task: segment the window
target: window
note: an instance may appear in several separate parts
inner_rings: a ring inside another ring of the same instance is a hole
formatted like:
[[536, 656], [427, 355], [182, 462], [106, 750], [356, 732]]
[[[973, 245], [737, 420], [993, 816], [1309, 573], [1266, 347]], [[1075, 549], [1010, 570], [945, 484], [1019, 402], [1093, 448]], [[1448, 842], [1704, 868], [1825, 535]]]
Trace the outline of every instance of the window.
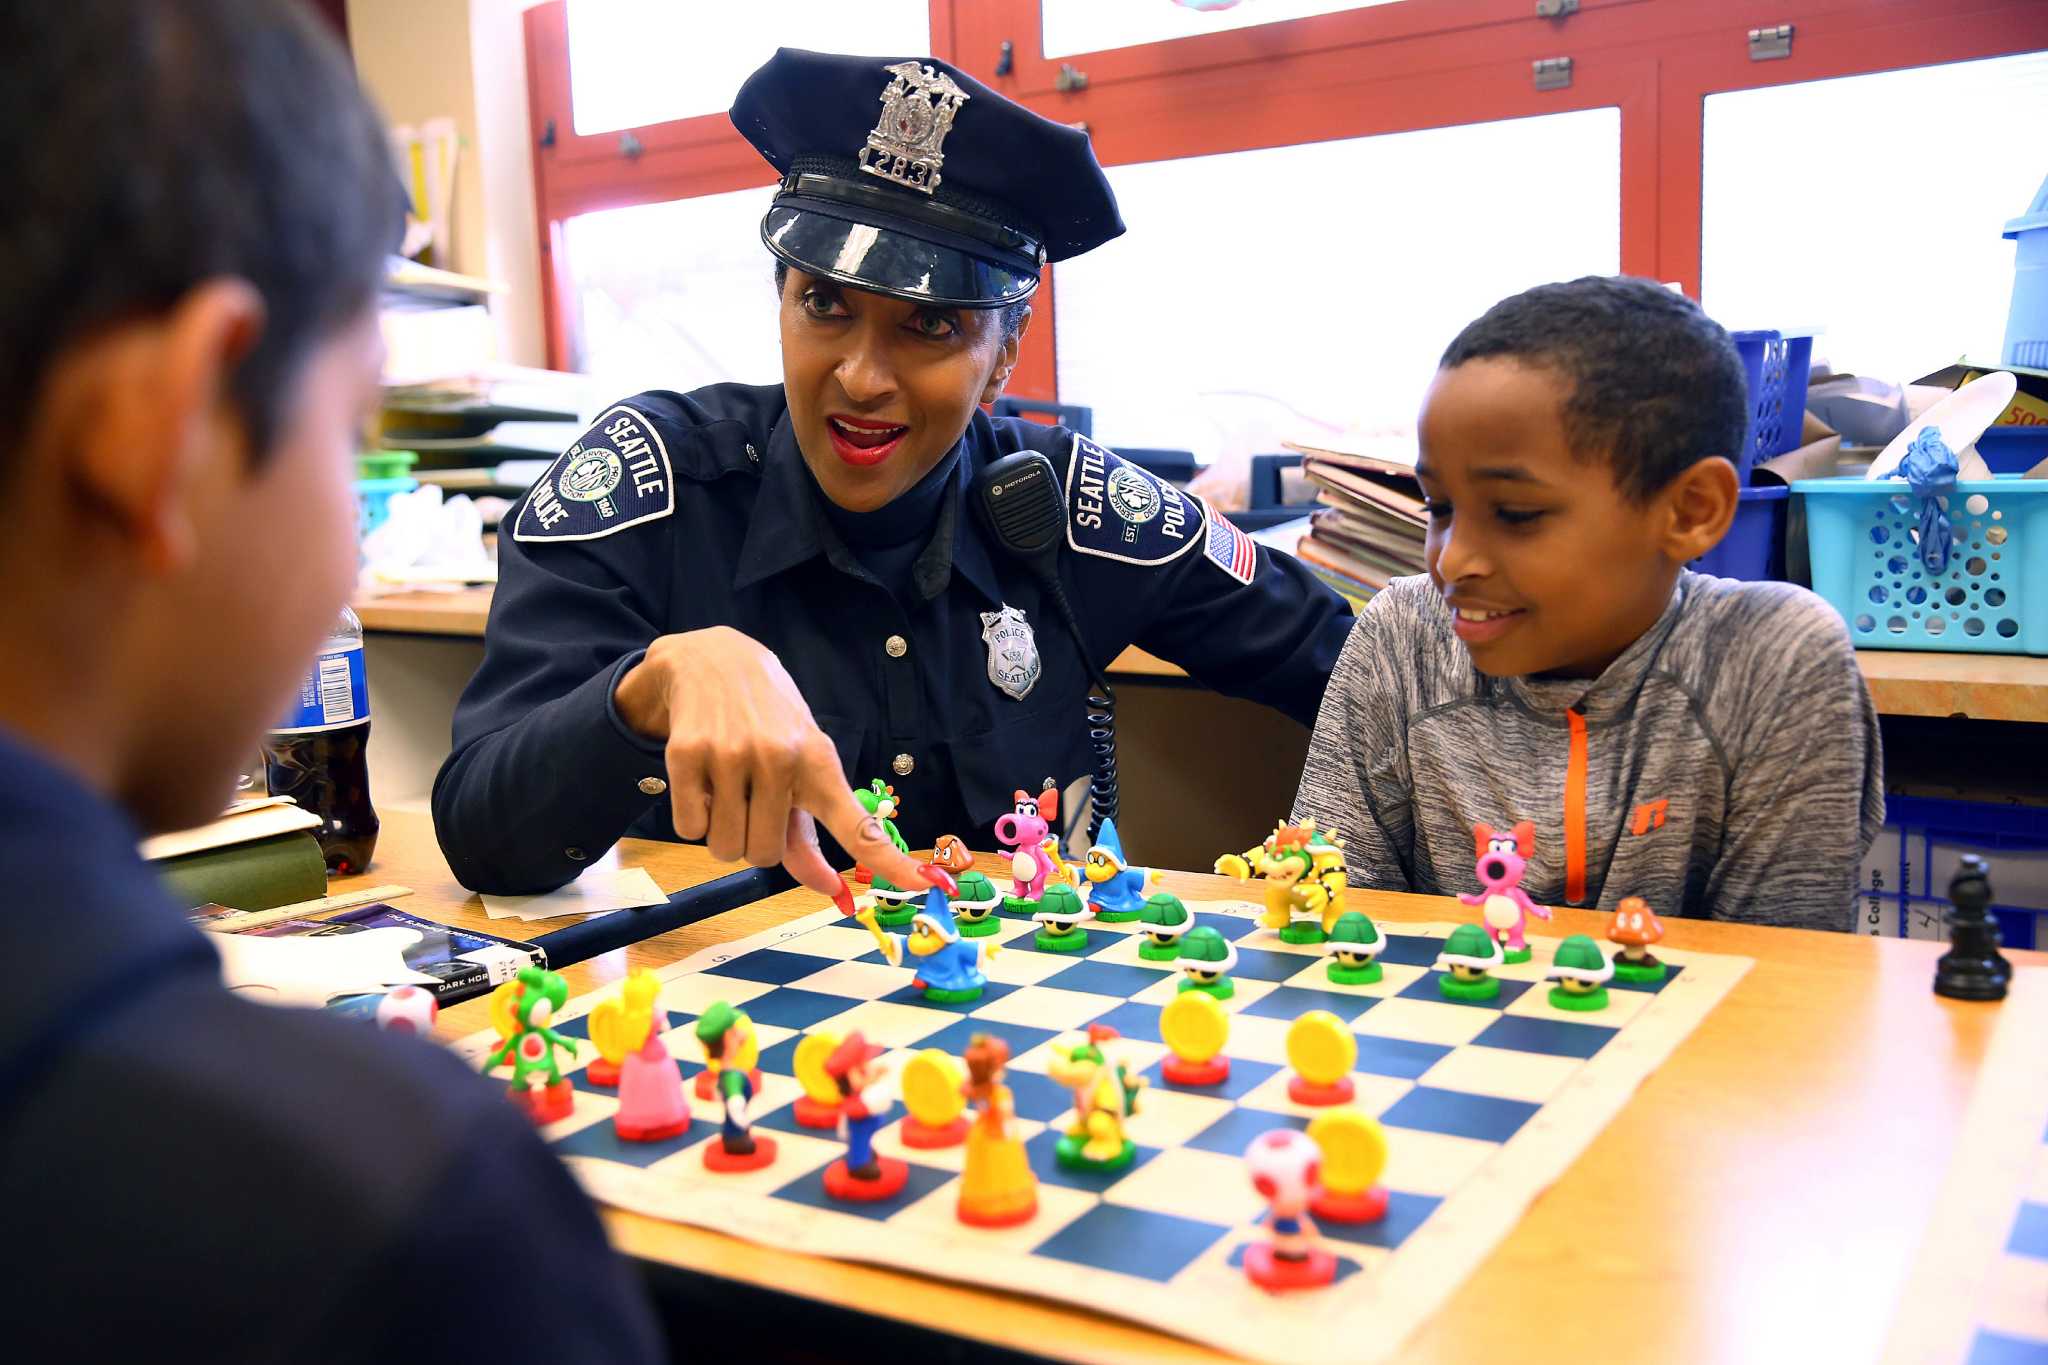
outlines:
[[1836, 369], [1897, 381], [1914, 379], [1959, 357], [1998, 360], [2011, 290], [2014, 244], [2000, 237], [2005, 221], [2026, 211], [2048, 169], [2041, 139], [2024, 131], [2048, 128], [2048, 52], [1711, 95], [1706, 101], [1702, 206], [1703, 303], [1729, 327], [1824, 328], [1815, 348]]
[[743, 5], [710, 0], [568, 0], [568, 43], [574, 129], [582, 136], [726, 111], [744, 78], [783, 45], [854, 54], [895, 55], [928, 52], [930, 45], [928, 0], [755, 0]]
[[618, 395], [656, 387], [684, 392], [714, 382], [775, 383], [782, 375], [771, 257], [759, 239], [759, 224], [774, 191], [767, 187], [585, 214], [567, 221], [564, 232], [571, 287], [580, 312], [581, 367], [603, 381], [598, 387]]
[[1410, 429], [1439, 354], [1457, 330], [1503, 296], [1544, 281], [1619, 269], [1619, 112], [1604, 109], [1112, 168], [1109, 173], [1129, 229], [1124, 237], [1056, 268], [1060, 399], [1095, 407], [1095, 435], [1107, 445], [1188, 449], [1207, 459], [1277, 451], [1280, 440], [1352, 427]]
[[1405, 0], [1258, 0], [1255, 4], [1234, 0], [1143, 0], [1041, 0], [1043, 55], [1049, 59], [1272, 24], [1307, 17], [1407, 1]]

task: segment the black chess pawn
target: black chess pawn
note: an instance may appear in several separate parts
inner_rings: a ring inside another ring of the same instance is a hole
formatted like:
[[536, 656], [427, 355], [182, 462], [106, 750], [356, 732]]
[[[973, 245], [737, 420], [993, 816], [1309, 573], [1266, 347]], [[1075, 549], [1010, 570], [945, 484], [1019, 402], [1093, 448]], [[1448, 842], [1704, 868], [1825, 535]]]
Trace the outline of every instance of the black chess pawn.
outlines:
[[1953, 907], [1945, 916], [1950, 929], [1950, 951], [1939, 960], [1934, 985], [1936, 995], [1965, 1000], [2000, 1000], [2006, 996], [2012, 969], [1999, 952], [2000, 930], [1989, 910], [1992, 895], [1986, 863], [1980, 856], [1964, 855], [1947, 891]]

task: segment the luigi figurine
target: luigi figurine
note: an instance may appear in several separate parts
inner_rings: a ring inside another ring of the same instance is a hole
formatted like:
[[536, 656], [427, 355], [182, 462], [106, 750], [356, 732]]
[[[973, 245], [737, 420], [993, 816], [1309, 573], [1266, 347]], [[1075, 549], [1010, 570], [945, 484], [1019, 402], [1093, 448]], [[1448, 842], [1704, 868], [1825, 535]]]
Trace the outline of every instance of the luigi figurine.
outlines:
[[715, 1095], [721, 1109], [721, 1134], [718, 1142], [705, 1144], [704, 1163], [708, 1170], [725, 1173], [753, 1170], [767, 1166], [775, 1159], [776, 1147], [773, 1138], [751, 1134], [751, 1107], [755, 1097], [755, 1082], [744, 1060], [749, 1043], [753, 1041], [752, 1020], [723, 1000], [712, 1003], [695, 1023], [695, 1034], [716, 1074]]
[[1333, 925], [1323, 950], [1330, 959], [1326, 968], [1327, 979], [1335, 985], [1365, 985], [1381, 982], [1383, 973], [1377, 958], [1385, 942], [1373, 921], [1362, 911], [1346, 911]]
[[1562, 941], [1557, 948], [1552, 966], [1545, 976], [1558, 982], [1549, 992], [1549, 1002], [1554, 1008], [1580, 1012], [1598, 1011], [1607, 1007], [1609, 999], [1606, 983], [1615, 975], [1615, 966], [1590, 936], [1574, 933]]
[[1158, 892], [1146, 899], [1141, 913], [1142, 929], [1138, 950], [1140, 957], [1149, 961], [1171, 961], [1179, 957], [1181, 940], [1194, 925], [1193, 917], [1179, 898], [1169, 892]]
[[1221, 1001], [1231, 999], [1235, 993], [1234, 983], [1228, 974], [1239, 960], [1235, 944], [1225, 939], [1214, 927], [1199, 925], [1187, 931], [1180, 940], [1177, 965], [1184, 977], [1179, 986], [1179, 991], [1200, 990]]

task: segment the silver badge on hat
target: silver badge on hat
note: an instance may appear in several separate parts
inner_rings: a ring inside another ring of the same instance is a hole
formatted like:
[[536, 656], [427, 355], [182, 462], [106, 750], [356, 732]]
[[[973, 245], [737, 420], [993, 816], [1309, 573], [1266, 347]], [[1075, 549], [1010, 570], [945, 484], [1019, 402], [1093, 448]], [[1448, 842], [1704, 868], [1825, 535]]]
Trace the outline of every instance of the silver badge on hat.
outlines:
[[983, 624], [982, 637], [988, 648], [987, 675], [993, 684], [1011, 698], [1021, 700], [1027, 696], [1040, 676], [1042, 666], [1033, 631], [1022, 610], [1003, 604], [998, 612], [980, 612]]
[[861, 171], [930, 195], [941, 184], [942, 146], [961, 104], [970, 97], [946, 75], [912, 60], [885, 67], [892, 77], [880, 96], [884, 111], [857, 157]]

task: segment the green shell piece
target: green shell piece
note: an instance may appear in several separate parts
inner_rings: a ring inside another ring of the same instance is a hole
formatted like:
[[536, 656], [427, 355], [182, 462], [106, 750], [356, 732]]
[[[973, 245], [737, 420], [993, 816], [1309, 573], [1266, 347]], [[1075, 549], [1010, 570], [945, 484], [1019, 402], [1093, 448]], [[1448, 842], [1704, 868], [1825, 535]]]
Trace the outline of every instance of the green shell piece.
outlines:
[[1229, 946], [1218, 931], [1211, 926], [1201, 925], [1189, 931], [1181, 940], [1179, 955], [1182, 962], [1225, 962], [1229, 956]]
[[1187, 922], [1190, 916], [1183, 902], [1175, 895], [1161, 891], [1148, 898], [1141, 913], [1141, 920], [1146, 923], [1170, 927]]
[[1576, 933], [1563, 940], [1558, 947], [1554, 959], [1554, 967], [1598, 974], [1605, 969], [1605, 958], [1590, 936]]
[[1444, 954], [1456, 957], [1489, 958], [1494, 956], [1489, 939], [1484, 929], [1475, 924], [1459, 925], [1447, 938], [1442, 949]]
[[1349, 911], [1340, 916], [1329, 935], [1330, 942], [1345, 944], [1375, 945], [1381, 941], [1381, 936], [1372, 920], [1363, 912]]
[[1079, 896], [1072, 887], [1061, 883], [1046, 887], [1038, 903], [1038, 911], [1063, 920], [1078, 920], [1084, 914], [1084, 907]]
[[956, 881], [956, 894], [951, 898], [955, 901], [979, 902], [995, 898], [996, 892], [991, 880], [979, 871], [970, 871], [961, 875]]

